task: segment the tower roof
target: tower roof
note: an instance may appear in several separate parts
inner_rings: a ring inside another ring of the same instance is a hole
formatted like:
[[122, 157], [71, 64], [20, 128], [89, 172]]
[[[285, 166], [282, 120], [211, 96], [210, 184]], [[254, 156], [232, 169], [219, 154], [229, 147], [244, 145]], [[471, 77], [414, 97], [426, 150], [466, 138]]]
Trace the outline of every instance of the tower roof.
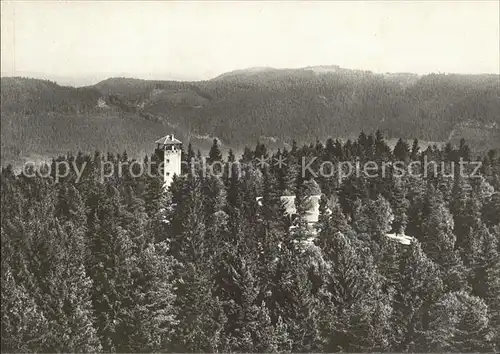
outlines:
[[177, 139], [175, 139], [173, 134], [169, 134], [171, 135], [167, 135], [155, 141], [156, 144], [170, 145], [171, 144], [182, 144], [182, 142]]

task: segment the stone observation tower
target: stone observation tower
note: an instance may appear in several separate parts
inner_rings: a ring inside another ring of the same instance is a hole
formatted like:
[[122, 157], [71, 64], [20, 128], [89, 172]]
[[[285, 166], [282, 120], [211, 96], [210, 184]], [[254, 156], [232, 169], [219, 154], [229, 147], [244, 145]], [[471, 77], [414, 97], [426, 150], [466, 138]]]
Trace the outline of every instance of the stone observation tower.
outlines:
[[174, 138], [173, 134], [161, 138], [154, 142], [157, 144], [156, 152], [160, 158], [163, 158], [164, 168], [163, 167], [164, 179], [164, 187], [167, 188], [172, 184], [174, 174], [181, 175], [181, 164], [182, 146], [182, 142]]

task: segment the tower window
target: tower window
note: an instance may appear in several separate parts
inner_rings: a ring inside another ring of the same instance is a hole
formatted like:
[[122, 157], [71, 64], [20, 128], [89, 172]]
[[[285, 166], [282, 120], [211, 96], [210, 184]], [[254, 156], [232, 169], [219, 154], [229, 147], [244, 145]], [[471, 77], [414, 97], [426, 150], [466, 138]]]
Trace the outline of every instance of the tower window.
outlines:
[[170, 159], [166, 159], [166, 163], [170, 163]]
[[170, 174], [170, 172], [166, 172], [166, 175], [169, 176]]

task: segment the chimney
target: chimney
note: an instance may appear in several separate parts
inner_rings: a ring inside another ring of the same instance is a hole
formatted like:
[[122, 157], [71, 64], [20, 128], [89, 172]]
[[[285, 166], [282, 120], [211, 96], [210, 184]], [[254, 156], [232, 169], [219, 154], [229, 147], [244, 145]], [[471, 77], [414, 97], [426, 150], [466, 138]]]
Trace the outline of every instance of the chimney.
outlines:
[[171, 134], [171, 139], [173, 142], [174, 138], [174, 134]]

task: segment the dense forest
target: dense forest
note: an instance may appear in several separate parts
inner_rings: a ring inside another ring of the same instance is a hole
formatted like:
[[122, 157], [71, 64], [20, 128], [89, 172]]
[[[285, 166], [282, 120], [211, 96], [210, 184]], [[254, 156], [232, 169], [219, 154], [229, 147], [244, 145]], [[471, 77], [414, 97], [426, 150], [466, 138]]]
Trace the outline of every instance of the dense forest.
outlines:
[[[7, 352], [254, 352], [492, 352], [500, 349], [500, 153], [494, 149], [479, 157], [481, 172], [465, 177], [451, 168], [455, 162], [478, 160], [465, 143], [420, 151], [418, 141], [408, 144], [401, 138], [392, 150], [380, 132], [345, 141], [330, 139], [273, 151], [261, 143], [246, 149], [239, 159], [231, 152], [225, 160], [216, 140], [207, 157], [208, 163], [225, 162], [220, 177], [203, 173], [203, 165], [189, 163], [204, 156], [188, 145], [183, 152], [184, 170], [164, 192], [161, 178], [128, 170], [100, 179], [101, 167], [133, 162], [126, 153], [69, 153], [36, 170], [17, 175], [9, 165], [1, 172], [1, 350]], [[411, 174], [399, 176], [377, 170], [376, 176], [352, 175], [339, 180], [338, 171], [316, 177], [301, 173], [301, 160], [316, 157], [313, 168], [322, 162], [381, 162], [410, 164], [427, 159], [438, 162], [438, 169], [428, 175]], [[312, 226], [304, 221], [308, 196], [321, 192], [319, 221]], [[295, 195], [296, 216], [286, 214], [279, 198], [283, 195]], [[74, 167], [67, 176], [55, 182], [55, 165], [64, 160]], [[387, 237], [388, 233], [407, 234], [415, 239], [408, 246]], [[286, 164], [258, 165], [255, 161], [281, 158]], [[146, 164], [159, 160], [155, 153], [139, 163]], [[242, 173], [232, 173], [236, 159], [241, 162]]]
[[[243, 71], [225, 74], [209, 81], [188, 82], [141, 80], [126, 78], [111, 78], [85, 88], [62, 87], [48, 81], [20, 78], [1, 78], [1, 99], [2, 127], [1, 133], [2, 164], [11, 163], [36, 156], [49, 157], [80, 150], [90, 154], [95, 149], [117, 153], [126, 149], [131, 156], [137, 157], [147, 151], [146, 144], [157, 139], [157, 131], [172, 131], [185, 142], [190, 142], [197, 148], [208, 151], [212, 138], [217, 137], [226, 148], [240, 150], [259, 141], [276, 142], [289, 148], [293, 140], [302, 143], [330, 137], [355, 138], [361, 130], [372, 132], [380, 130], [389, 138], [417, 138], [422, 141], [458, 143], [459, 137], [465, 137], [472, 149], [484, 152], [492, 148], [500, 148], [500, 77], [496, 75], [477, 75], [433, 74], [422, 76], [407, 74], [381, 74], [336, 68], [334, 72], [319, 73], [313, 68], [287, 70]], [[99, 97], [107, 102], [103, 107], [97, 104]]]

